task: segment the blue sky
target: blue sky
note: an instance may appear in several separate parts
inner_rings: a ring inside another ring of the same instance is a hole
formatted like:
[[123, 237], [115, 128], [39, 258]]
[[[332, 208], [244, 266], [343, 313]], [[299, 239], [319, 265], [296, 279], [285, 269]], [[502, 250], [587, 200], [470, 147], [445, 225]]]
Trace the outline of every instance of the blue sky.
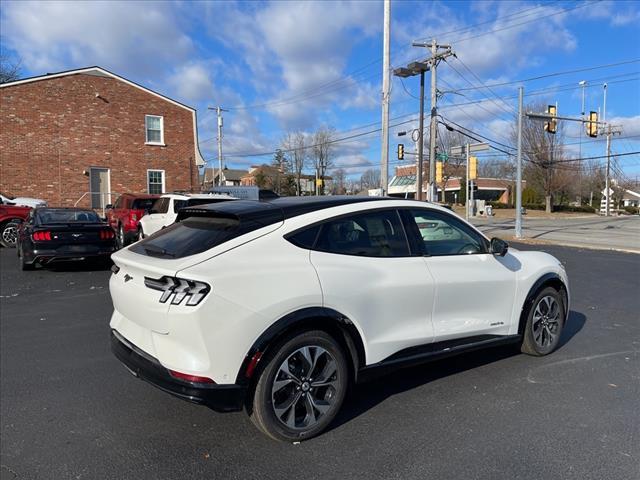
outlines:
[[[206, 108], [218, 104], [230, 110], [225, 116], [225, 164], [239, 168], [271, 161], [271, 156], [244, 156], [251, 153], [272, 152], [287, 131], [312, 131], [323, 124], [335, 128], [337, 138], [375, 131], [335, 145], [335, 165], [354, 175], [380, 163], [380, 110], [383, 2], [151, 2], [56, 2], [2, 1], [0, 16], [3, 49], [21, 58], [24, 76], [98, 65], [197, 108], [201, 149], [207, 160], [215, 161], [215, 115]], [[640, 151], [640, 2], [602, 0], [545, 2], [511, 1], [409, 2], [392, 1], [391, 65], [399, 66], [425, 55], [423, 50], [411, 46], [412, 41], [437, 35], [438, 42], [450, 43], [458, 57], [440, 65], [438, 88], [443, 91], [441, 115], [503, 144], [510, 138], [518, 84], [526, 87], [527, 100], [544, 104], [558, 102], [560, 115], [580, 115], [581, 102], [580, 80], [587, 80], [586, 96], [587, 110], [602, 108], [603, 83], [608, 82], [607, 118], [623, 126], [623, 135], [614, 141], [614, 152]], [[392, 79], [391, 110], [392, 123], [409, 122], [391, 129], [391, 167], [400, 164], [393, 160], [398, 131], [417, 126], [417, 78]], [[631, 155], [617, 159], [620, 168], [629, 176], [640, 175], [640, 155]], [[582, 139], [583, 156], [604, 154], [604, 141]], [[566, 124], [569, 148], [578, 151], [579, 134], [578, 124]], [[626, 64], [561, 75], [555, 73], [632, 61]], [[514, 82], [544, 75], [553, 75], [534, 81]], [[490, 88], [477, 88], [481, 82], [488, 85], [508, 83]], [[468, 88], [457, 93], [445, 92]]]

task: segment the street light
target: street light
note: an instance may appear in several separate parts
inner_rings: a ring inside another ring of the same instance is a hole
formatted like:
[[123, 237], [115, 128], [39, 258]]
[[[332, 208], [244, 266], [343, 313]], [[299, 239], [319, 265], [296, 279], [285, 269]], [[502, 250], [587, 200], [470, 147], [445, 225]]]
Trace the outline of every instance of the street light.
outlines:
[[416, 176], [416, 200], [422, 200], [422, 171], [424, 122], [424, 73], [430, 69], [430, 64], [426, 62], [411, 62], [405, 67], [400, 67], [393, 70], [394, 75], [403, 78], [411, 77], [416, 75], [420, 75], [420, 107], [419, 130], [418, 156]]

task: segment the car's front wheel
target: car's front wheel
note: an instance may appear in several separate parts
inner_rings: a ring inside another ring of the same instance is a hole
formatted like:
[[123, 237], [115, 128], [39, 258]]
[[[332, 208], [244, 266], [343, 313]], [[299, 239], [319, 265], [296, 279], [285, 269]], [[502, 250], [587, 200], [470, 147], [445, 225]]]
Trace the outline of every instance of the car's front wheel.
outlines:
[[536, 356], [542, 356], [550, 353], [558, 347], [565, 320], [565, 311], [564, 298], [561, 292], [552, 287], [547, 287], [540, 291], [531, 305], [530, 311], [528, 313], [521, 350], [524, 353]]
[[330, 335], [323, 331], [308, 331], [285, 339], [263, 361], [264, 365], [259, 374], [254, 393], [251, 408], [251, 419], [259, 429], [274, 439], [284, 441], [298, 441], [310, 438], [322, 432], [336, 416], [343, 402], [348, 384], [348, 375], [347, 359], [339, 343]]

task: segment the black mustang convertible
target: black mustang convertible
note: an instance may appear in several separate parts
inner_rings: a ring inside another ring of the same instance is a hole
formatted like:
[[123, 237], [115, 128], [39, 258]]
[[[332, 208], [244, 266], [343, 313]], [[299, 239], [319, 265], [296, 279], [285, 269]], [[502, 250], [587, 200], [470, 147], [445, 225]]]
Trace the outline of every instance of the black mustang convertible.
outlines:
[[32, 270], [38, 263], [44, 265], [52, 262], [73, 260], [100, 259], [107, 260], [116, 249], [115, 238], [115, 231], [92, 210], [76, 208], [37, 208], [32, 210], [26, 221], [21, 225], [18, 233], [17, 248], [22, 270]]

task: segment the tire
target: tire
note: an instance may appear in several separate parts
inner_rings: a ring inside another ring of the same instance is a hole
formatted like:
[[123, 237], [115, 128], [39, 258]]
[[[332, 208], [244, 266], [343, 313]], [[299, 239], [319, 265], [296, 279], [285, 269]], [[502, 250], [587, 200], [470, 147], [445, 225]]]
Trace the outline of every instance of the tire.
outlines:
[[3, 224], [0, 230], [0, 242], [4, 247], [11, 248], [15, 248], [16, 246], [18, 229], [20, 224], [20, 222], [14, 220], [10, 220]]
[[21, 270], [24, 271], [28, 271], [35, 270], [36, 266], [35, 263], [30, 263], [25, 261], [24, 255], [22, 255], [21, 250], [22, 249], [18, 248], [18, 255], [20, 263]]
[[126, 245], [126, 240], [124, 232], [122, 225], [119, 225], [116, 235], [116, 246], [118, 250], [124, 248]]
[[546, 355], [552, 352], [558, 347], [565, 320], [565, 310], [564, 297], [559, 291], [552, 287], [547, 287], [538, 293], [533, 302], [528, 313], [521, 348], [521, 352], [535, 356], [541, 356]]
[[339, 343], [330, 335], [323, 331], [316, 330], [296, 334], [283, 340], [264, 358], [250, 403], [250, 417], [258, 429], [275, 440], [293, 442], [311, 438], [321, 433], [333, 420], [341, 407], [347, 390], [349, 373], [347, 359]]

